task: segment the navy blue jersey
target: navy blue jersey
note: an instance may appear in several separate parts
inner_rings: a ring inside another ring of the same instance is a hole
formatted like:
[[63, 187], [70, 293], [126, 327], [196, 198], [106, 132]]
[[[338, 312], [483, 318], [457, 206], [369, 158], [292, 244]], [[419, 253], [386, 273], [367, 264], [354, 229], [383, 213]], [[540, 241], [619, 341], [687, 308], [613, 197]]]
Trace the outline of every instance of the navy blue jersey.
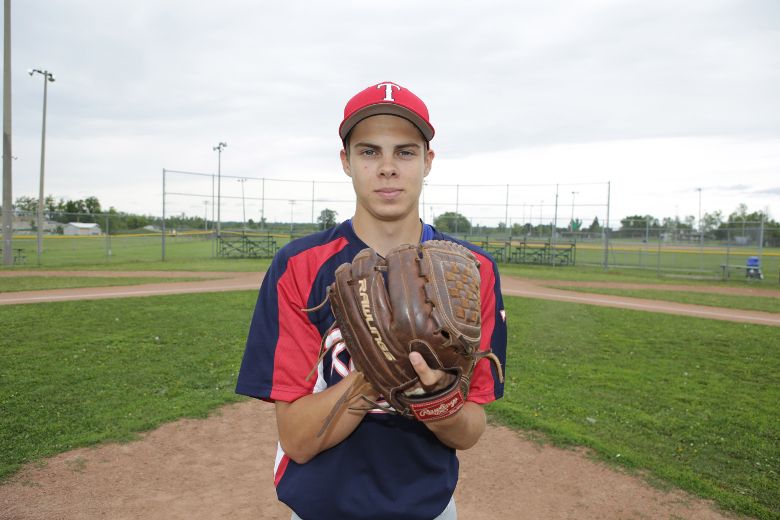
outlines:
[[[387, 519], [430, 520], [442, 512], [453, 494], [458, 479], [458, 461], [454, 449], [445, 446], [421, 422], [376, 411], [368, 413], [357, 428], [341, 443], [319, 454], [305, 464], [294, 463], [279, 447], [274, 470], [278, 497], [304, 519], [330, 520], [357, 519]], [[329, 304], [314, 312], [304, 312], [300, 309], [315, 307], [325, 299], [326, 288], [334, 282], [336, 268], [367, 247], [354, 232], [349, 220], [334, 228], [292, 241], [278, 252], [263, 280], [250, 329], [236, 389], [237, 393], [269, 401], [279, 400], [289, 402], [336, 384], [353, 369], [348, 353], [336, 337], [328, 337], [328, 346], [335, 345], [318, 365], [317, 378], [306, 382], [306, 376], [316, 364], [322, 338], [334, 321]], [[491, 348], [505, 365], [506, 329], [498, 274], [495, 264], [484, 251], [471, 244], [458, 241], [424, 224], [421, 240], [448, 240], [460, 243], [474, 252], [480, 263], [483, 332], [481, 350]], [[468, 400], [481, 405], [503, 396], [503, 388], [489, 360], [481, 360], [473, 373]]]

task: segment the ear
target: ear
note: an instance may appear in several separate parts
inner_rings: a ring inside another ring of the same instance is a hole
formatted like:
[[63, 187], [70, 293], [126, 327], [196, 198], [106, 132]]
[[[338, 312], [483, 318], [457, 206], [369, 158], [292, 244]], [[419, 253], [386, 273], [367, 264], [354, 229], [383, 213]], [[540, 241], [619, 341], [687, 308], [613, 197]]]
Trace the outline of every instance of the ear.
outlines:
[[430, 172], [432, 166], [432, 162], [435, 156], [435, 152], [429, 148], [425, 153], [425, 162], [424, 177], [427, 177]]
[[351, 170], [348, 157], [346, 152], [343, 148], [340, 153], [340, 157], [342, 164], [343, 171], [344, 171], [347, 176], [351, 177]]

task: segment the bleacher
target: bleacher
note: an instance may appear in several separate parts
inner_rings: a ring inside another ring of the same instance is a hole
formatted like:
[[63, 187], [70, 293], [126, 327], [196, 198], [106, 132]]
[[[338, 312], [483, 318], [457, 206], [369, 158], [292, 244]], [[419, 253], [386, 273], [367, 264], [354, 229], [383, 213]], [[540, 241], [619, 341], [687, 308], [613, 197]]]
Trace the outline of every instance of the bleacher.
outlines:
[[270, 235], [251, 235], [244, 233], [237, 234], [231, 233], [226, 233], [217, 238], [217, 254], [219, 257], [240, 258], [272, 258], [278, 250], [276, 238]]
[[529, 242], [525, 239], [517, 245], [510, 243], [510, 253], [509, 262], [514, 263], [526, 264], [557, 265], [563, 266], [576, 264], [576, 245], [573, 241], [569, 243]]
[[507, 243], [500, 243], [490, 242], [486, 240], [480, 243], [480, 247], [485, 251], [492, 257], [495, 262], [500, 263], [505, 261], [506, 252], [507, 248]]

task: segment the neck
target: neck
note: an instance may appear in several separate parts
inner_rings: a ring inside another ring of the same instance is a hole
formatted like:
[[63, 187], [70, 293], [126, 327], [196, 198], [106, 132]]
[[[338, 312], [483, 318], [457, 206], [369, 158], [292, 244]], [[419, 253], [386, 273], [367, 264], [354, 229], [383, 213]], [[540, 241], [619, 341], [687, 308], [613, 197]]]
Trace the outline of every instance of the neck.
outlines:
[[357, 212], [352, 221], [353, 229], [360, 239], [379, 254], [383, 256], [392, 249], [403, 244], [415, 244], [419, 243], [422, 230], [422, 223], [416, 213], [400, 221], [382, 221], [364, 218]]

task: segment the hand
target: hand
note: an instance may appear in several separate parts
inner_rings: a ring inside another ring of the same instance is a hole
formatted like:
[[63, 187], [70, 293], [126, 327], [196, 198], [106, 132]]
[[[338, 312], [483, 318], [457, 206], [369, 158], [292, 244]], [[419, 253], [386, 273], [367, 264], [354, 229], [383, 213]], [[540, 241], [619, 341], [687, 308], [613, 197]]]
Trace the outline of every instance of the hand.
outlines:
[[433, 393], [448, 387], [454, 382], [456, 376], [438, 369], [433, 369], [427, 364], [422, 355], [417, 352], [410, 352], [409, 359], [420, 380], [420, 384], [413, 388], [422, 388], [425, 393]]

